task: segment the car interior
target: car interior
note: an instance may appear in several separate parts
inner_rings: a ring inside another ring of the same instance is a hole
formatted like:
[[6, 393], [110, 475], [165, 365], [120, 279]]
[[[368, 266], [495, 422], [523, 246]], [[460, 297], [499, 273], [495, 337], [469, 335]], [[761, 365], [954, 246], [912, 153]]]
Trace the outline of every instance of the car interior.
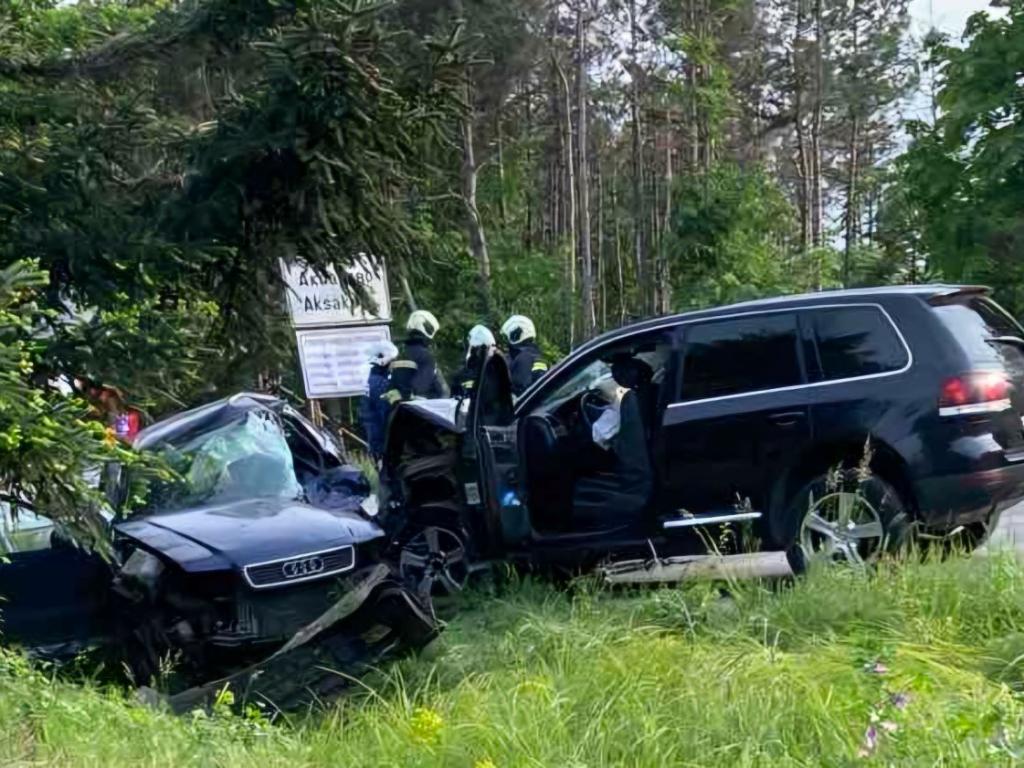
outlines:
[[[550, 393], [542, 404], [521, 420], [519, 442], [523, 459], [523, 485], [533, 528], [541, 534], [565, 534], [642, 528], [655, 491], [655, 468], [651, 455], [671, 357], [670, 338], [659, 334], [608, 348]], [[595, 423], [608, 408], [614, 407], [605, 395], [611, 382], [622, 388], [618, 402], [619, 429], [605, 448], [596, 443], [593, 434]]]

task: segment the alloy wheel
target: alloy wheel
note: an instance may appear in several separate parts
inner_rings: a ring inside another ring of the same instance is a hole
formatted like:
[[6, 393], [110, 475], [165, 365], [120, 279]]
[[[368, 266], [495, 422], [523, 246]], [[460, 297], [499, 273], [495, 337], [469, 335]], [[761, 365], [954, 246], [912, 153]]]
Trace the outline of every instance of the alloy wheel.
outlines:
[[453, 597], [462, 591], [470, 575], [470, 569], [465, 546], [461, 536], [450, 530], [431, 526], [426, 528], [408, 541], [400, 553], [399, 566], [401, 576], [405, 583], [411, 585], [418, 597], [433, 610], [434, 599]]
[[801, 525], [799, 542], [804, 555], [808, 560], [822, 562], [847, 562], [857, 564], [866, 564], [876, 561], [884, 550], [886, 542], [886, 532], [878, 511], [873, 504], [860, 493], [840, 490], [828, 492], [817, 499], [811, 498], [808, 511]]

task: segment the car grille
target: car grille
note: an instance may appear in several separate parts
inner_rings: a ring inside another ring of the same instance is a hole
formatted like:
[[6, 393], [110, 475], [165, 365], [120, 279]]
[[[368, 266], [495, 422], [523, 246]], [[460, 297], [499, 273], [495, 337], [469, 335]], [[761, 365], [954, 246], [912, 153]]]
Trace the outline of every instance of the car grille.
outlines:
[[303, 582], [338, 574], [350, 570], [354, 565], [354, 548], [350, 545], [341, 548], [309, 553], [267, 562], [249, 565], [243, 569], [246, 581], [254, 588], [259, 589]]

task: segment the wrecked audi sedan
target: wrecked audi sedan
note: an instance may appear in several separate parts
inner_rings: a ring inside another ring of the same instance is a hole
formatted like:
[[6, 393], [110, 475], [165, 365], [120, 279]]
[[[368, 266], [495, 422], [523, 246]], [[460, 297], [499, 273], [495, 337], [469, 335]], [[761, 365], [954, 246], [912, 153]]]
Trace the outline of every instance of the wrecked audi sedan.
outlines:
[[[242, 394], [170, 418], [139, 433], [135, 446], [159, 454], [173, 471], [173, 479], [148, 481], [143, 506], [128, 519], [114, 517], [109, 526], [115, 559], [112, 563], [68, 543], [45, 519], [26, 514], [4, 523], [6, 562], [0, 564], [2, 637], [39, 655], [61, 658], [98, 644], [115, 645], [139, 683], [145, 683], [169, 670], [179, 680], [189, 685], [241, 674], [251, 681], [262, 663], [312, 643], [328, 651], [321, 664], [371, 663], [393, 649], [424, 644], [436, 631], [430, 613], [399, 583], [381, 555], [387, 539], [373, 514], [369, 483], [359, 470], [347, 465], [334, 442], [285, 403], [269, 396]], [[119, 476], [108, 492], [115, 510], [123, 506], [132, 478]]]

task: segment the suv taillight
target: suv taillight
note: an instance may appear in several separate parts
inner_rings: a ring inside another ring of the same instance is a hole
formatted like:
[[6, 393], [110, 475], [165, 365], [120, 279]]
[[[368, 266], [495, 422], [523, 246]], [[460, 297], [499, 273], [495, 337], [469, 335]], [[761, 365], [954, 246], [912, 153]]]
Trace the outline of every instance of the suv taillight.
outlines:
[[939, 400], [940, 415], [948, 416], [1000, 412], [1010, 408], [1010, 383], [1003, 373], [995, 371], [976, 371], [949, 378], [943, 383]]

